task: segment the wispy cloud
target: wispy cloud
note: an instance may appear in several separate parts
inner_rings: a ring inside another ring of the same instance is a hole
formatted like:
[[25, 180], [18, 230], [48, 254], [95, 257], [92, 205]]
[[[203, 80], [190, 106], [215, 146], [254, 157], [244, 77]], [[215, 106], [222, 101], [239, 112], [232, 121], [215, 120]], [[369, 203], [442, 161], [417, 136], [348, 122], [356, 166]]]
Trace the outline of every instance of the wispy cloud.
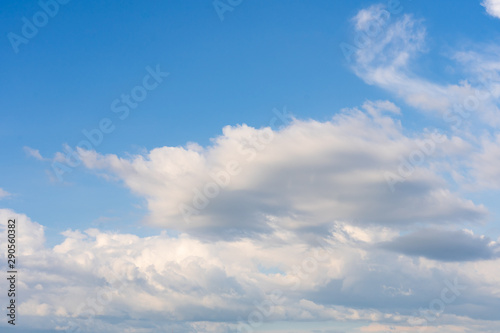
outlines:
[[[354, 72], [368, 84], [376, 85], [391, 92], [405, 100], [409, 105], [423, 111], [430, 111], [438, 113], [442, 117], [449, 117], [449, 113], [458, 109], [477, 112], [481, 120], [492, 126], [500, 126], [500, 111], [498, 107], [498, 94], [492, 91], [497, 90], [494, 78], [490, 76], [487, 80], [484, 74], [477, 71], [468, 79], [454, 84], [444, 84], [435, 82], [419, 75], [414, 70], [416, 59], [427, 52], [426, 41], [427, 30], [422, 19], [418, 19], [409, 14], [405, 14], [393, 17], [386, 11], [382, 5], [375, 5], [359, 12], [353, 19], [354, 29], [356, 33], [365, 35], [365, 45], [355, 50], [355, 60], [352, 66]], [[498, 67], [491, 67], [492, 62], [486, 62], [486, 58], [480, 53], [478, 58], [468, 57], [458, 50], [451, 58], [459, 60], [475, 61], [475, 69], [488, 67], [494, 71], [492, 75], [498, 75]], [[371, 30], [376, 26], [380, 31], [375, 35]], [[470, 82], [476, 82], [475, 86]]]
[[41, 161], [46, 161], [49, 160], [45, 158], [40, 154], [39, 150], [31, 148], [27, 146], [24, 146], [23, 149], [27, 155]]
[[0, 199], [6, 198], [10, 196], [11, 196], [11, 194], [3, 189], [1, 187], [0, 189]]

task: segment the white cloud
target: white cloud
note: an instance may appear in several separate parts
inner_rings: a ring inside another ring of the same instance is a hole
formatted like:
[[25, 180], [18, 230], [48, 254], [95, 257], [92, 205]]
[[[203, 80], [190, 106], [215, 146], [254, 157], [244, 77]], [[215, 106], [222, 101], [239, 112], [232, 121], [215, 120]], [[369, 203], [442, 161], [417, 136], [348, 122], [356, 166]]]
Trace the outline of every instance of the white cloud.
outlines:
[[[479, 82], [473, 86], [467, 79], [454, 84], [437, 83], [420, 76], [413, 71], [416, 58], [426, 51], [425, 39], [426, 35], [426, 29], [422, 20], [415, 19], [412, 15], [404, 14], [391, 16], [381, 5], [370, 7], [359, 12], [353, 19], [356, 34], [364, 37], [357, 40], [354, 55], [355, 60], [352, 67], [356, 74], [369, 84], [376, 85], [393, 93], [405, 100], [410, 105], [420, 110], [436, 112], [446, 120], [456, 125], [450, 118], [452, 112], [477, 112], [480, 120], [491, 126], [500, 127], [500, 111], [498, 107], [498, 99], [497, 88], [499, 80], [491, 81], [486, 84]], [[481, 53], [479, 57], [468, 57], [484, 67], [487, 63], [478, 63], [485, 57]], [[477, 72], [469, 79], [473, 81], [484, 81], [484, 77], [478, 76]], [[457, 52], [452, 58], [459, 60], [462, 52]], [[498, 66], [494, 72], [498, 77]]]
[[378, 5], [373, 5], [365, 9], [360, 10], [357, 14], [352, 20], [354, 21], [357, 30], [362, 30], [366, 31], [373, 27], [371, 25], [374, 21], [378, 21], [386, 19], [386, 17], [384, 17], [385, 11], [383, 11], [384, 7], [380, 4], [376, 4]]
[[492, 16], [498, 18], [500, 18], [500, 1], [498, 0], [483, 0], [481, 4], [482, 6], [486, 8], [487, 13]]
[[[499, 188], [498, 173], [493, 166], [498, 162], [498, 142], [491, 138], [477, 139], [485, 136], [485, 124], [494, 128], [500, 127], [500, 63], [497, 58], [500, 51], [500, 46], [493, 44], [478, 45], [471, 43], [462, 45], [460, 50], [451, 52], [451, 56], [467, 79], [455, 84], [437, 83], [416, 74], [413, 69], [417, 64], [416, 59], [427, 51], [425, 44], [426, 30], [422, 20], [415, 19], [412, 15], [391, 15], [379, 5], [362, 10], [353, 18], [355, 31], [359, 34], [365, 34], [364, 45], [355, 50], [353, 68], [354, 72], [368, 83], [379, 86], [401, 97], [410, 105], [418, 109], [438, 112], [455, 133], [461, 133], [462, 138], [454, 138], [463, 142], [462, 149], [462, 160], [449, 163], [447, 169], [451, 171], [452, 177], [466, 190], [475, 190], [489, 188]], [[487, 1], [482, 4], [493, 12], [499, 2]], [[460, 150], [459, 145], [455, 144], [453, 149]], [[378, 31], [372, 27], [380, 27]]]
[[[445, 263], [422, 259], [417, 260], [377, 249], [377, 244], [397, 237], [398, 232], [386, 227], [357, 227], [345, 222], [337, 222], [327, 235], [315, 239], [290, 233], [281, 228], [264, 237], [214, 242], [203, 242], [185, 234], [173, 238], [165, 233], [150, 237], [105, 232], [95, 229], [65, 232], [63, 242], [52, 248], [44, 246], [44, 228], [24, 215], [3, 208], [0, 212], [1, 222], [12, 216], [17, 217], [20, 229], [18, 242], [22, 260], [22, 278], [19, 282], [19, 312], [23, 319], [20, 328], [81, 328], [83, 332], [122, 332], [126, 330], [145, 332], [167, 331], [188, 332], [198, 329], [213, 332], [236, 332], [236, 319], [247, 322], [249, 314], [267, 308], [272, 314], [263, 317], [263, 321], [367, 321], [372, 324], [359, 331], [369, 331], [378, 327], [394, 326], [411, 329], [412, 312], [441, 296], [445, 280], [452, 281], [458, 277], [458, 285], [464, 286], [457, 301], [447, 303], [445, 313], [428, 324], [429, 330], [436, 325], [444, 327], [451, 325], [470, 327], [487, 327], [484, 320], [497, 314], [491, 306], [500, 296], [497, 275], [500, 261], [456, 263]], [[0, 225], [0, 247], [5, 248], [5, 224]], [[498, 322], [490, 322], [489, 327], [498, 327]], [[277, 300], [269, 309], [271, 299]], [[319, 238], [327, 243], [320, 246]], [[6, 260], [2, 251], [0, 260]]]
[[[221, 238], [245, 235], [250, 232], [268, 233], [278, 226], [297, 232], [308, 232], [320, 233], [336, 220], [356, 221], [359, 225], [408, 225], [414, 223], [434, 224], [481, 221], [486, 215], [485, 209], [461, 198], [448, 190], [445, 181], [428, 167], [430, 160], [437, 160], [463, 148], [463, 141], [443, 136], [442, 142], [432, 143], [434, 150], [421, 165], [416, 165], [405, 180], [395, 185], [396, 192], [391, 191], [386, 179], [386, 172], [397, 173], [401, 168], [402, 158], [407, 160], [425, 142], [429, 142], [433, 136], [426, 131], [412, 138], [404, 135], [399, 122], [383, 112], [398, 113], [399, 109], [390, 102], [366, 102], [363, 111], [356, 109], [346, 110], [328, 122], [298, 121], [276, 132], [269, 128], [257, 129], [244, 125], [224, 128], [222, 135], [214, 139], [210, 147], [164, 147], [153, 149], [147, 154], [123, 158], [113, 155], [100, 155], [95, 152], [79, 150], [83, 163], [90, 169], [103, 170], [112, 177], [121, 179], [132, 192], [146, 199], [150, 213], [149, 222], [163, 227]], [[189, 223], [183, 218], [189, 215]]]
[[465, 176], [470, 176], [463, 181], [469, 188], [476, 189], [500, 189], [500, 171], [497, 166], [500, 165], [500, 135], [498, 134], [493, 137], [487, 136], [483, 137], [481, 141], [481, 148], [479, 151], [475, 151], [471, 156], [468, 162], [470, 169], [469, 173]]

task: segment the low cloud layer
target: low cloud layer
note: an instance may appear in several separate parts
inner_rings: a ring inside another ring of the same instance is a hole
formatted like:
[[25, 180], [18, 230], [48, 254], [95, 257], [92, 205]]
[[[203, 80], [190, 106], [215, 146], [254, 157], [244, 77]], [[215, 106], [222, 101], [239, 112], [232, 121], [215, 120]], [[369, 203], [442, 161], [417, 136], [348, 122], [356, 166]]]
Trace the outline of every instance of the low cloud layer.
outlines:
[[[356, 332], [378, 331], [372, 327], [401, 326], [411, 329], [424, 319], [430, 324], [455, 325], [460, 322], [474, 323], [480, 327], [493, 327], [494, 323], [486, 324], [482, 321], [496, 317], [496, 309], [490, 305], [500, 302], [497, 293], [498, 259], [485, 266], [481, 262], [445, 263], [393, 254], [377, 247], [379, 243], [399, 244], [397, 233], [386, 227], [358, 227], [338, 221], [324, 237], [310, 239], [279, 229], [263, 238], [210, 242], [202, 242], [185, 234], [173, 238], [165, 233], [151, 237], [105, 232], [95, 229], [83, 231], [71, 230], [64, 232], [64, 241], [52, 248], [44, 246], [44, 228], [24, 215], [8, 210], [0, 210], [0, 220], [18, 217], [23, 278], [19, 281], [19, 312], [23, 319], [20, 328], [52, 328], [56, 323], [60, 330], [70, 330], [78, 327], [84, 332], [122, 332], [125, 327], [133, 327], [141, 332], [169, 331], [194, 332], [201, 330], [212, 332], [237, 332], [239, 325], [250, 325], [257, 312], [262, 318], [262, 323], [274, 321], [341, 321], [358, 322]], [[420, 307], [427, 308], [432, 301], [441, 297], [444, 288], [447, 299], [454, 299], [446, 304], [446, 315], [438, 318], [435, 312], [424, 314], [414, 311]], [[1, 225], [0, 246], [5, 246], [5, 225]]]

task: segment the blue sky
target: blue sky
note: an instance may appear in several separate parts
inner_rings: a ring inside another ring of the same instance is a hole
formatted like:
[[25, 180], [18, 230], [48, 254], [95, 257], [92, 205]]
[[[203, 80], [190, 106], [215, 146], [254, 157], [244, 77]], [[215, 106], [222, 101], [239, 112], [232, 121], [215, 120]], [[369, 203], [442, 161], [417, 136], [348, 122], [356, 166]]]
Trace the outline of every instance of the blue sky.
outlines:
[[[133, 296], [159, 307], [149, 315], [146, 306], [121, 306], [116, 298], [92, 320], [108, 333], [125, 329], [236, 332], [236, 322], [253, 311], [251, 303], [262, 301], [273, 287], [286, 291], [286, 302], [267, 320], [262, 332], [381, 332], [389, 327], [413, 327], [408, 316], [438, 297], [445, 280], [469, 281], [468, 294], [448, 306], [442, 319], [428, 322], [438, 332], [466, 326], [457, 316], [469, 318], [486, 331], [497, 332], [500, 322], [490, 308], [499, 304], [498, 285], [489, 274], [499, 262], [500, 212], [497, 204], [500, 154], [499, 119], [500, 79], [500, 3], [496, 1], [377, 1], [207, 1], [95, 2], [42, 0], [1, 3], [2, 48], [0, 147], [0, 198], [1, 216], [16, 215], [30, 228], [25, 240], [46, 239], [28, 246], [24, 306], [22, 310], [42, 329], [67, 329], [71, 318], [78, 318], [81, 330], [88, 329], [76, 303], [57, 308], [57, 299], [75, 294], [75, 299], [114, 283], [101, 274], [114, 268], [121, 277], [145, 293]], [[287, 290], [281, 280], [293, 275], [291, 267], [311, 257], [319, 237], [334, 247], [343, 261], [322, 262], [297, 290]], [[38, 252], [61, 263], [50, 277], [39, 279], [44, 270], [36, 265]], [[124, 96], [142, 92], [146, 93], [123, 119]], [[71, 271], [75, 278], [66, 282], [67, 294], [53, 291], [54, 281]], [[47, 18], [33, 37], [26, 37], [26, 27], [38, 18]], [[90, 149], [77, 149], [86, 132], [98, 133]], [[74, 151], [80, 165], [68, 166], [67, 151]], [[208, 300], [197, 303], [189, 283]], [[284, 110], [293, 116], [284, 123], [275, 114]], [[67, 172], [54, 174], [54, 165], [64, 165]], [[240, 170], [230, 173], [229, 161], [235, 161]], [[339, 302], [322, 299], [321, 294], [335, 295]], [[170, 248], [179, 258], [159, 255]], [[207, 195], [208, 184], [216, 184], [213, 196]], [[92, 276], [90, 285], [74, 282]], [[21, 328], [38, 333], [27, 321]], [[411, 169], [407, 174], [400, 167], [409, 161]], [[88, 271], [87, 260], [100, 269]], [[102, 255], [121, 250], [127, 255]], [[393, 308], [375, 300], [401, 305]], [[153, 272], [139, 262], [150, 262]], [[165, 321], [160, 307], [169, 313]], [[45, 6], [53, 15], [42, 14]], [[12, 38], [25, 38], [19, 45]], [[399, 262], [406, 257], [412, 265]], [[178, 275], [169, 276], [168, 267]]]
[[[79, 169], [66, 178], [80, 185], [68, 187], [50, 183], [44, 175], [47, 166], [25, 157], [23, 146], [37, 148], [43, 156], [51, 156], [65, 144], [73, 146], [83, 139], [82, 130], [95, 128], [103, 117], [117, 118], [110, 110], [111, 102], [137, 85], [146, 73], [145, 67], [158, 65], [171, 75], [124, 121], [117, 121], [116, 130], [104, 138], [98, 152], [124, 154], [165, 145], [176, 146], [191, 141], [206, 145], [212, 137], [219, 135], [223, 126], [243, 123], [256, 127], [266, 126], [272, 109], [285, 107], [299, 119], [326, 120], [341, 109], [362, 104], [366, 99], [385, 99], [391, 96], [379, 88], [363, 84], [352, 72], [339, 46], [342, 42], [354, 44], [349, 20], [359, 10], [371, 2], [333, 3], [328, 1], [304, 2], [243, 2], [232, 11], [225, 12], [221, 22], [212, 3], [186, 4], [172, 1], [147, 4], [124, 4], [116, 2], [87, 4], [72, 1], [60, 7], [58, 13], [26, 44], [19, 45], [19, 53], [15, 53], [7, 38], [1, 51], [4, 63], [2, 99], [4, 103], [2, 155], [11, 162], [3, 164], [3, 186], [10, 192], [21, 195], [12, 198], [8, 205], [43, 220], [57, 232], [65, 229], [70, 218], [75, 227], [84, 228], [87, 222], [111, 213], [109, 209], [136, 214], [130, 205], [138, 200]], [[449, 73], [446, 69], [446, 53], [460, 45], [495, 40], [498, 21], [487, 16], [475, 2], [443, 2], [438, 6], [405, 1], [400, 3], [403, 10], [425, 20], [427, 28], [434, 32], [428, 42], [429, 51], [417, 66], [422, 75], [440, 82], [461, 79], [460, 73]], [[32, 17], [40, 8], [37, 2], [22, 1], [3, 5], [2, 25], [5, 36], [8, 32], [21, 33], [22, 17]], [[409, 128], [421, 128], [437, 120], [417, 114], [410, 108], [401, 118]], [[58, 203], [58, 210], [41, 201], [42, 196]], [[84, 196], [86, 205], [78, 204]]]

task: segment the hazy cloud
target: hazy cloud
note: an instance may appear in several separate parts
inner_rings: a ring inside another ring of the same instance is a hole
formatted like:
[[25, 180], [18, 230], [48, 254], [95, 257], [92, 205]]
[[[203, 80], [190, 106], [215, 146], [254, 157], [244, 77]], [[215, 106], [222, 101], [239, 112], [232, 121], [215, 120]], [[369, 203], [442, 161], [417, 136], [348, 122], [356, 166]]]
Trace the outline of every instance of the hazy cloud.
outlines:
[[39, 151], [39, 150], [31, 148], [27, 146], [24, 146], [23, 148], [25, 152], [28, 156], [34, 157], [36, 159], [42, 161], [47, 159], [43, 158]]
[[0, 189], [0, 199], [6, 198], [10, 196], [12, 195], [10, 193], [6, 191], [1, 188]]

